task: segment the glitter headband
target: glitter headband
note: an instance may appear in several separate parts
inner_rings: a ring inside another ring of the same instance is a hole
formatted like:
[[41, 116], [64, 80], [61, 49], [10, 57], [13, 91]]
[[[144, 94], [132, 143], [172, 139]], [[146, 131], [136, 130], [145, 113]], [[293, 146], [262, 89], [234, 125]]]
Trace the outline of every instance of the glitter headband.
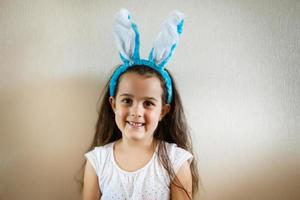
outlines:
[[139, 38], [139, 33], [136, 24], [131, 20], [131, 16], [128, 10], [122, 9], [116, 14], [116, 18], [113, 31], [116, 42], [121, 60], [123, 64], [115, 70], [109, 83], [109, 87], [110, 97], [115, 95], [117, 83], [120, 76], [129, 68], [136, 65], [143, 65], [148, 67], [154, 70], [159, 73], [165, 82], [165, 86], [167, 91], [167, 103], [171, 103], [173, 95], [172, 84], [171, 78], [168, 72], [164, 69], [166, 65], [171, 57], [178, 43], [179, 37], [182, 32], [182, 30], [184, 19], [184, 15], [178, 11], [173, 11], [165, 21], [162, 25], [161, 30], [158, 36], [154, 42], [153, 46], [149, 55], [148, 59], [140, 59], [139, 50], [140, 43]]

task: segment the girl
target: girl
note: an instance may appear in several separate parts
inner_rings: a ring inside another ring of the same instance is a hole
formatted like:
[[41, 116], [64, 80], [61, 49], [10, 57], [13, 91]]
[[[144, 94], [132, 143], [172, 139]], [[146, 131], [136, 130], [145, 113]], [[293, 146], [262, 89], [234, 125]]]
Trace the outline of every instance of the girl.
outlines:
[[148, 60], [140, 59], [139, 54], [139, 34], [136, 26], [131, 20], [131, 16], [127, 10], [121, 9], [117, 15], [114, 33], [123, 64], [116, 69], [106, 86], [102, 97], [96, 131], [93, 141], [88, 151], [85, 155], [86, 157], [83, 181], [83, 200], [116, 199], [138, 200], [143, 199], [157, 199], [161, 200], [174, 199], [191, 199], [198, 189], [198, 172], [192, 149], [191, 141], [180, 97], [172, 77], [165, 67], [175, 48], [183, 25], [183, 14], [177, 11], [173, 12], [163, 25], [160, 33], [154, 44]]

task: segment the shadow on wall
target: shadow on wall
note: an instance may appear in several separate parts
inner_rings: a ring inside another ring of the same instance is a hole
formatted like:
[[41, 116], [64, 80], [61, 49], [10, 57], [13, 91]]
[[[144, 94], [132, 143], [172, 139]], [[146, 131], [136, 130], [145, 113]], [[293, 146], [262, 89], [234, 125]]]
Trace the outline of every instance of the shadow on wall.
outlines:
[[0, 128], [0, 197], [1, 200], [16, 200], [20, 199], [29, 200], [34, 200], [41, 199], [46, 200], [81, 199], [79, 195], [77, 182], [76, 184], [74, 180], [74, 175], [77, 171], [82, 163], [84, 151], [87, 149], [92, 140], [97, 116], [97, 101], [104, 85], [104, 77], [102, 81], [96, 80], [75, 78], [67, 80], [52, 80], [14, 86], [8, 84], [6, 88], [2, 87], [0, 91], [0, 107], [1, 111], [0, 118], [1, 123]]
[[[294, 161], [278, 160], [272, 163], [272, 158], [265, 157], [265, 161], [257, 162], [254, 166], [252, 162], [244, 174], [232, 173], [226, 175], [227, 178], [223, 180], [219, 180], [213, 187], [205, 186], [206, 190], [199, 199], [212, 200], [300, 200], [300, 163]], [[236, 171], [241, 171], [241, 169], [236, 169]]]

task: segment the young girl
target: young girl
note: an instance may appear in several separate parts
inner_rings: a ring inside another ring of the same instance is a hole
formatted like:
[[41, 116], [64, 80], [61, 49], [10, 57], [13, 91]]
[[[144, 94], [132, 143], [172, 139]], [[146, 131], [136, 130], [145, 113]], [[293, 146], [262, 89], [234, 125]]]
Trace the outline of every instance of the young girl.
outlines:
[[123, 64], [116, 69], [106, 86], [102, 98], [95, 135], [91, 146], [86, 154], [86, 158], [83, 182], [83, 200], [100, 200], [128, 199], [136, 200], [145, 199], [152, 200], [157, 199], [161, 200], [174, 199], [191, 199], [198, 189], [198, 175], [196, 163], [193, 155], [191, 141], [186, 122], [180, 97], [172, 77], [165, 67], [175, 48], [183, 25], [183, 14], [177, 11], [173, 12], [164, 23], [147, 60], [139, 58], [139, 34], [136, 26], [131, 20], [128, 10], [122, 9], [117, 15], [114, 33]]

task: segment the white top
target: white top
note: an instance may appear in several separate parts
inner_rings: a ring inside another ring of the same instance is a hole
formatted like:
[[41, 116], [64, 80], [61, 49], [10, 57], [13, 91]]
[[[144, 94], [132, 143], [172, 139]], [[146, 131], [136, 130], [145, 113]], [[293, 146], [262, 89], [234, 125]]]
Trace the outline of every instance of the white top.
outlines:
[[[104, 200], [156, 200], [170, 200], [170, 191], [169, 187], [170, 183], [167, 172], [161, 164], [157, 155], [158, 145], [150, 161], [143, 167], [133, 172], [129, 172], [125, 171], [118, 166], [114, 158], [113, 149], [114, 141], [104, 146], [97, 147], [85, 154], [86, 157], [95, 170], [98, 180], [102, 195], [101, 199]], [[191, 162], [193, 158], [192, 154], [173, 143], [169, 143], [165, 142], [167, 151], [173, 167], [175, 174], [177, 173], [179, 169], [185, 161]]]

